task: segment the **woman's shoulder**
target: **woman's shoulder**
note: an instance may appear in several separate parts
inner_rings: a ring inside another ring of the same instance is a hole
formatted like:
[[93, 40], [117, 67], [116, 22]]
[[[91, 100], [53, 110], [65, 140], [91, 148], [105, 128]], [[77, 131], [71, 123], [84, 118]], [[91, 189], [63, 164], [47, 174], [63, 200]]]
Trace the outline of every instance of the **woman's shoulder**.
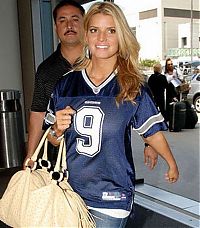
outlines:
[[60, 79], [59, 82], [62, 83], [69, 80], [75, 80], [82, 75], [82, 72], [80, 71], [71, 70], [69, 71], [64, 74], [63, 75]]
[[68, 72], [64, 73], [62, 78], [60, 79], [64, 79], [63, 80], [76, 75], [77, 76], [82, 75], [82, 71], [70, 70], [71, 71], [66, 71]]
[[59, 90], [60, 89], [68, 85], [73, 83], [78, 80], [80, 79], [78, 78], [80, 78], [82, 74], [81, 71], [76, 71], [72, 70], [70, 71], [69, 71], [64, 74], [63, 75], [57, 82], [56, 86]]

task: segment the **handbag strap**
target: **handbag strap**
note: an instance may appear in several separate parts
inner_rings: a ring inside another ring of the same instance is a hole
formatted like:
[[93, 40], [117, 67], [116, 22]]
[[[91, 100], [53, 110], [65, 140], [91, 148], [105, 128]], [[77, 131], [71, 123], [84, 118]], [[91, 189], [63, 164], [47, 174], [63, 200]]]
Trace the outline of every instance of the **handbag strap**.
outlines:
[[[51, 179], [55, 181], [55, 183], [60, 182], [62, 181], [64, 177], [64, 173], [67, 168], [66, 157], [66, 149], [65, 140], [63, 137], [60, 143], [56, 163], [53, 171], [50, 172]], [[68, 177], [68, 171], [66, 171], [67, 173], [67, 179]]]
[[[34, 153], [31, 158], [31, 160], [35, 162], [37, 159], [39, 153], [45, 141], [46, 140], [51, 127], [49, 127], [43, 135]], [[46, 152], [47, 150], [47, 144], [46, 146]]]
[[62, 172], [65, 173], [65, 178], [68, 179], [69, 173], [67, 167], [67, 161], [66, 152], [67, 154], [66, 149], [66, 144], [64, 140], [63, 147], [62, 162], [61, 166], [62, 168]]
[[64, 147], [64, 138], [62, 138], [60, 142], [59, 149], [56, 162], [54, 169], [54, 172], [59, 172], [61, 167], [61, 163], [63, 165], [62, 159], [63, 161]]
[[66, 160], [67, 162], [66, 157], [66, 146], [65, 141], [64, 139], [63, 148], [62, 160], [62, 164], [61, 164], [63, 171], [67, 169], [67, 164]]
[[[60, 142], [59, 149], [55, 166], [53, 171], [50, 172], [51, 178], [59, 182], [60, 181], [64, 178], [63, 177], [65, 170], [67, 170], [66, 151], [66, 147], [65, 140], [63, 137]], [[36, 161], [42, 147], [44, 144], [44, 149], [42, 157], [43, 158], [38, 160], [47, 160], [48, 138], [47, 140], [47, 137], [51, 127], [49, 127], [43, 135], [34, 153], [30, 159], [35, 163], [33, 168], [31, 168], [31, 170], [35, 170], [37, 165], [37, 163]], [[47, 168], [41, 167], [46, 170], [47, 170]], [[67, 172], [67, 177], [68, 175], [68, 170]]]
[[[41, 167], [43, 167], [41, 168], [46, 170], [50, 168], [51, 168], [51, 163], [48, 159], [47, 152], [48, 144], [48, 140], [46, 137], [44, 144], [44, 149], [42, 158], [40, 158], [39, 157], [38, 162], [40, 166]], [[35, 161], [34, 163], [36, 163]]]
[[46, 137], [44, 145], [44, 150], [42, 158], [43, 160], [47, 160], [48, 159], [47, 152], [48, 144], [48, 140]]
[[[35, 151], [31, 158], [28, 158], [25, 163], [25, 165], [26, 167], [32, 169], [30, 170], [35, 170], [37, 165], [37, 162], [36, 161], [39, 153], [43, 145], [45, 140], [47, 141], [47, 137], [51, 127], [49, 127], [43, 135], [36, 149], [35, 150]], [[32, 168], [28, 167], [28, 164], [31, 159], [34, 163], [33, 167]], [[46, 155], [44, 155], [44, 157], [46, 156], [47, 158], [47, 146], [48, 142], [46, 142], [44, 147], [44, 151], [46, 148]]]

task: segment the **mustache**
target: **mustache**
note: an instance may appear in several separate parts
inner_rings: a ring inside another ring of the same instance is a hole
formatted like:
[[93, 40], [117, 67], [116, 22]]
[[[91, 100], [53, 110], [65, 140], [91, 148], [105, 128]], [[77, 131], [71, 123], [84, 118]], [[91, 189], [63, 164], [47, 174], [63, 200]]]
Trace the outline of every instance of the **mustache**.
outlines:
[[75, 32], [73, 29], [69, 29], [63, 34], [66, 35], [70, 33], [72, 33], [76, 34], [76, 30]]

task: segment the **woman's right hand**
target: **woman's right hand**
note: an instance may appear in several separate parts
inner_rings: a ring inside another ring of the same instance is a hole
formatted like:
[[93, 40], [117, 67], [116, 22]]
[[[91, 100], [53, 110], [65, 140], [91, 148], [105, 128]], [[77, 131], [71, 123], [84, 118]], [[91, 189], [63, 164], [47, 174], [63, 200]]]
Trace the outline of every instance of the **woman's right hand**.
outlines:
[[69, 106], [65, 107], [67, 108], [57, 111], [55, 115], [56, 115], [56, 121], [52, 127], [51, 127], [54, 131], [55, 135], [52, 135], [51, 132], [48, 136], [48, 139], [52, 145], [57, 146], [60, 144], [60, 141], [65, 131], [65, 130], [69, 128], [72, 122], [72, 117], [76, 112]]
[[59, 136], [63, 134], [65, 130], [69, 128], [72, 122], [72, 116], [77, 112], [69, 106], [68, 105], [65, 109], [57, 111], [56, 114], [56, 121], [53, 127], [56, 132], [56, 135]]

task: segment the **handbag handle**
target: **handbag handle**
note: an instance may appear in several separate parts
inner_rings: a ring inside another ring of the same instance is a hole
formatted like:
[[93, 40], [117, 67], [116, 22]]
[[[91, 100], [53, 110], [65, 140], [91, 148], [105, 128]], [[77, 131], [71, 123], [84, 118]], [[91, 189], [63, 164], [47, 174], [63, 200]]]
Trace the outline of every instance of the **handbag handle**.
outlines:
[[[38, 161], [39, 165], [47, 170], [48, 169], [51, 167], [51, 163], [48, 159], [47, 152], [48, 143], [48, 139], [46, 137], [44, 145], [44, 150], [42, 158], [39, 158]], [[45, 161], [45, 166], [43, 165], [43, 161]]]
[[[45, 140], [46, 140], [51, 127], [49, 127], [43, 135], [33, 155], [31, 156], [33, 157], [28, 158], [25, 163], [25, 166], [28, 167], [28, 164], [31, 159], [34, 163], [33, 168], [32, 166], [31, 170], [35, 170], [37, 165], [37, 162], [36, 161], [39, 153], [43, 145]], [[47, 148], [47, 143], [44, 148], [48, 149]]]
[[[35, 162], [37, 159], [39, 153], [45, 141], [46, 140], [49, 133], [51, 127], [49, 127], [43, 135], [34, 153], [31, 158], [31, 160]], [[46, 148], [47, 150], [47, 147]]]
[[59, 149], [56, 162], [54, 169], [55, 173], [56, 172], [60, 171], [60, 166], [62, 169], [62, 171], [67, 168], [66, 165], [66, 151], [65, 140], [63, 137], [60, 143], [59, 148]]
[[[67, 170], [66, 155], [66, 147], [65, 140], [63, 137], [60, 142], [59, 149], [55, 166], [53, 171], [50, 172], [51, 178], [59, 182], [60, 181], [63, 179], [63, 175], [65, 170]], [[30, 169], [33, 170], [35, 170], [37, 165], [37, 162], [36, 161], [39, 153], [43, 145], [44, 145], [44, 149], [42, 159], [38, 159], [40, 164], [40, 160], [47, 160], [47, 153], [48, 141], [47, 137], [51, 127], [49, 127], [43, 135], [34, 153], [31, 158], [27, 159], [27, 160], [25, 164], [27, 167], [29, 160], [32, 160], [34, 162], [34, 166]], [[48, 167], [45, 167], [46, 171]], [[68, 177], [68, 172], [67, 175]]]
[[[59, 182], [63, 180], [64, 175], [64, 171], [66, 168], [66, 153], [65, 140], [63, 137], [62, 140], [60, 142], [59, 149], [56, 162], [55, 166], [53, 171], [50, 171], [50, 173], [51, 179], [55, 181], [55, 182]], [[65, 167], [62, 167], [63, 166]]]

